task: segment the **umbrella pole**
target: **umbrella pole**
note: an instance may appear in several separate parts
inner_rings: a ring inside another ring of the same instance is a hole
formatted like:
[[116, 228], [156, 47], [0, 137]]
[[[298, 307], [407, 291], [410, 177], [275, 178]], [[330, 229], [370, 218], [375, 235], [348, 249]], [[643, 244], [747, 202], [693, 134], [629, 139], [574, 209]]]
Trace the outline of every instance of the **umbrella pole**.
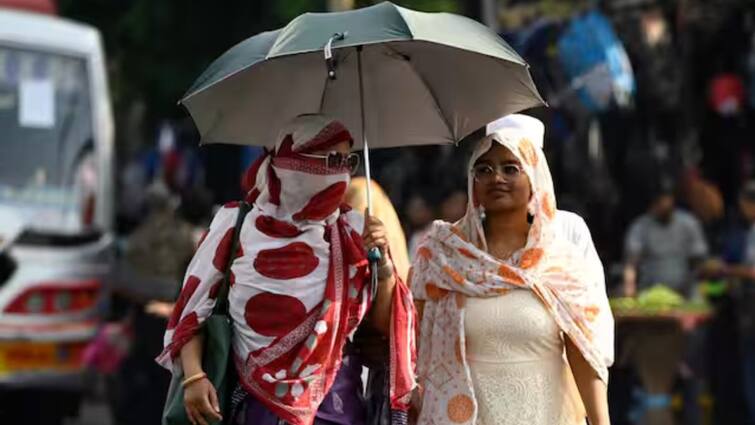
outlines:
[[365, 118], [364, 93], [362, 63], [362, 54], [363, 46], [357, 46], [357, 56], [358, 78], [360, 103], [361, 125], [361, 133], [363, 141], [364, 150], [365, 174], [367, 181], [367, 188], [366, 192], [367, 200], [367, 211], [370, 215], [372, 211], [371, 186], [371, 175], [369, 149], [368, 142], [365, 130]]
[[[364, 86], [363, 82], [362, 61], [362, 56], [363, 46], [357, 46], [357, 61], [361, 120], [361, 133], [363, 141], [366, 183], [367, 209], [367, 214], [371, 216], [372, 212], [371, 185], [371, 175], [369, 149], [365, 128]], [[368, 259], [370, 264], [370, 268], [372, 284], [372, 294], [374, 299], [376, 295], [378, 283], [377, 277], [378, 271], [378, 265], [382, 259], [382, 254], [378, 248], [372, 248], [368, 253]]]
[[[368, 216], [372, 214], [371, 183], [371, 172], [368, 142], [365, 129], [365, 119], [364, 94], [362, 64], [362, 46], [357, 46], [357, 53], [358, 74], [361, 120], [361, 129], [364, 151], [365, 174], [366, 180], [367, 212]], [[373, 248], [368, 253], [368, 257], [370, 270], [372, 302], [376, 300], [378, 285], [378, 265], [382, 259], [382, 254], [378, 248]], [[386, 383], [389, 378], [387, 368], [385, 365], [381, 368], [368, 368], [368, 383], [372, 383], [382, 374]], [[377, 400], [382, 400], [382, 403], [386, 403], [390, 396], [385, 392], [387, 387], [380, 389], [383, 392], [377, 396]], [[378, 416], [383, 416], [379, 412]]]

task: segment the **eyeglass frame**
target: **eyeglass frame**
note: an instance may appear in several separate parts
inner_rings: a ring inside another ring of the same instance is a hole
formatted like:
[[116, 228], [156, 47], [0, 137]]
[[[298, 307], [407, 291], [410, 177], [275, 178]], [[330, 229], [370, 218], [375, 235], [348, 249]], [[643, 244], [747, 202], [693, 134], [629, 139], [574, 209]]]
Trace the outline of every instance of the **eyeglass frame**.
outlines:
[[[489, 176], [490, 180], [499, 175], [507, 182], [510, 182], [521, 176], [525, 171], [522, 165], [514, 162], [509, 162], [501, 164], [479, 163], [474, 165], [471, 170], [474, 180], [482, 183], [484, 179], [478, 176], [478, 167], [489, 167], [494, 173]], [[507, 167], [513, 167], [518, 171], [514, 174], [510, 175], [503, 170]]]
[[[355, 175], [361, 162], [359, 154], [355, 153], [344, 154], [340, 152], [332, 151], [325, 155], [315, 154], [306, 154], [300, 153], [299, 155], [307, 158], [325, 160], [326, 167], [330, 169], [335, 169], [344, 168], [349, 169], [350, 175]], [[340, 161], [336, 160], [339, 164], [334, 164], [330, 161], [334, 158], [340, 158]], [[352, 166], [349, 162], [351, 158], [354, 158]]]

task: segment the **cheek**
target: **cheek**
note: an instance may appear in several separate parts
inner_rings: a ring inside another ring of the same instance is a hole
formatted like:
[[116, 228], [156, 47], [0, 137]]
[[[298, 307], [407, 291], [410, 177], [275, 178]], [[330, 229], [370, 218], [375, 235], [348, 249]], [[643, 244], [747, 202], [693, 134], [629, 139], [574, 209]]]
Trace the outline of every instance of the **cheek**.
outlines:
[[532, 191], [530, 183], [528, 179], [524, 179], [517, 183], [516, 189], [517, 198], [526, 202], [528, 202], [532, 195]]
[[473, 204], [476, 208], [477, 207], [484, 203], [484, 190], [482, 186], [479, 182], [475, 181], [473, 185], [473, 197], [474, 195]]
[[518, 196], [516, 196], [515, 203], [518, 206], [525, 207], [530, 204], [529, 203], [531, 198], [529, 189], [527, 188], [526, 188], [518, 192]]

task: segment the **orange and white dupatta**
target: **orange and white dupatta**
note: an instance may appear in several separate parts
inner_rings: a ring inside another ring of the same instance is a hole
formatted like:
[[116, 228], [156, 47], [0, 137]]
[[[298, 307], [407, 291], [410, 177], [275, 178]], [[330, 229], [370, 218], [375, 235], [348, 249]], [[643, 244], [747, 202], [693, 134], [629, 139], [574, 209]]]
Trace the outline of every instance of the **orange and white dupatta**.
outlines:
[[[469, 163], [468, 189], [470, 202], [465, 216], [455, 224], [437, 221], [419, 249], [410, 278], [414, 298], [426, 300], [419, 339], [418, 373], [422, 403], [418, 424], [476, 424], [477, 404], [465, 352], [464, 317], [466, 297], [496, 297], [518, 287], [532, 290], [544, 304], [560, 328], [573, 342], [604, 382], [608, 381], [608, 368], [613, 362], [613, 319], [605, 291], [602, 263], [596, 258], [585, 258], [554, 224], [556, 206], [552, 179], [542, 148], [543, 124], [534, 118], [513, 114], [496, 122], [493, 131], [478, 144]], [[528, 207], [533, 219], [527, 242], [517, 263], [504, 262], [488, 254], [481, 218], [481, 207], [474, 203], [472, 167], [478, 159], [490, 149], [493, 143], [498, 143], [509, 149], [520, 161], [532, 187], [532, 197]]]

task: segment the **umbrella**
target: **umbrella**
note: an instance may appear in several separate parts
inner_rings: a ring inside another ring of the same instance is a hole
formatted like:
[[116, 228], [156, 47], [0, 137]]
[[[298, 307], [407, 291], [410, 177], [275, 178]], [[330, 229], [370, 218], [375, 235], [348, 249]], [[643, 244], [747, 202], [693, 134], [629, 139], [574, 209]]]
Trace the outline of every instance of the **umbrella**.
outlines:
[[344, 12], [303, 14], [281, 29], [256, 35], [234, 46], [215, 61], [195, 82], [181, 101], [193, 117], [204, 142], [270, 146], [282, 126], [295, 116], [307, 113], [325, 113], [342, 121], [354, 136], [357, 148], [364, 147], [366, 175], [370, 178], [368, 138], [371, 146], [380, 148], [431, 144], [454, 143], [501, 116], [543, 104], [531, 78], [525, 61], [495, 33], [477, 22], [454, 14], [417, 12], [386, 2], [370, 7]]

